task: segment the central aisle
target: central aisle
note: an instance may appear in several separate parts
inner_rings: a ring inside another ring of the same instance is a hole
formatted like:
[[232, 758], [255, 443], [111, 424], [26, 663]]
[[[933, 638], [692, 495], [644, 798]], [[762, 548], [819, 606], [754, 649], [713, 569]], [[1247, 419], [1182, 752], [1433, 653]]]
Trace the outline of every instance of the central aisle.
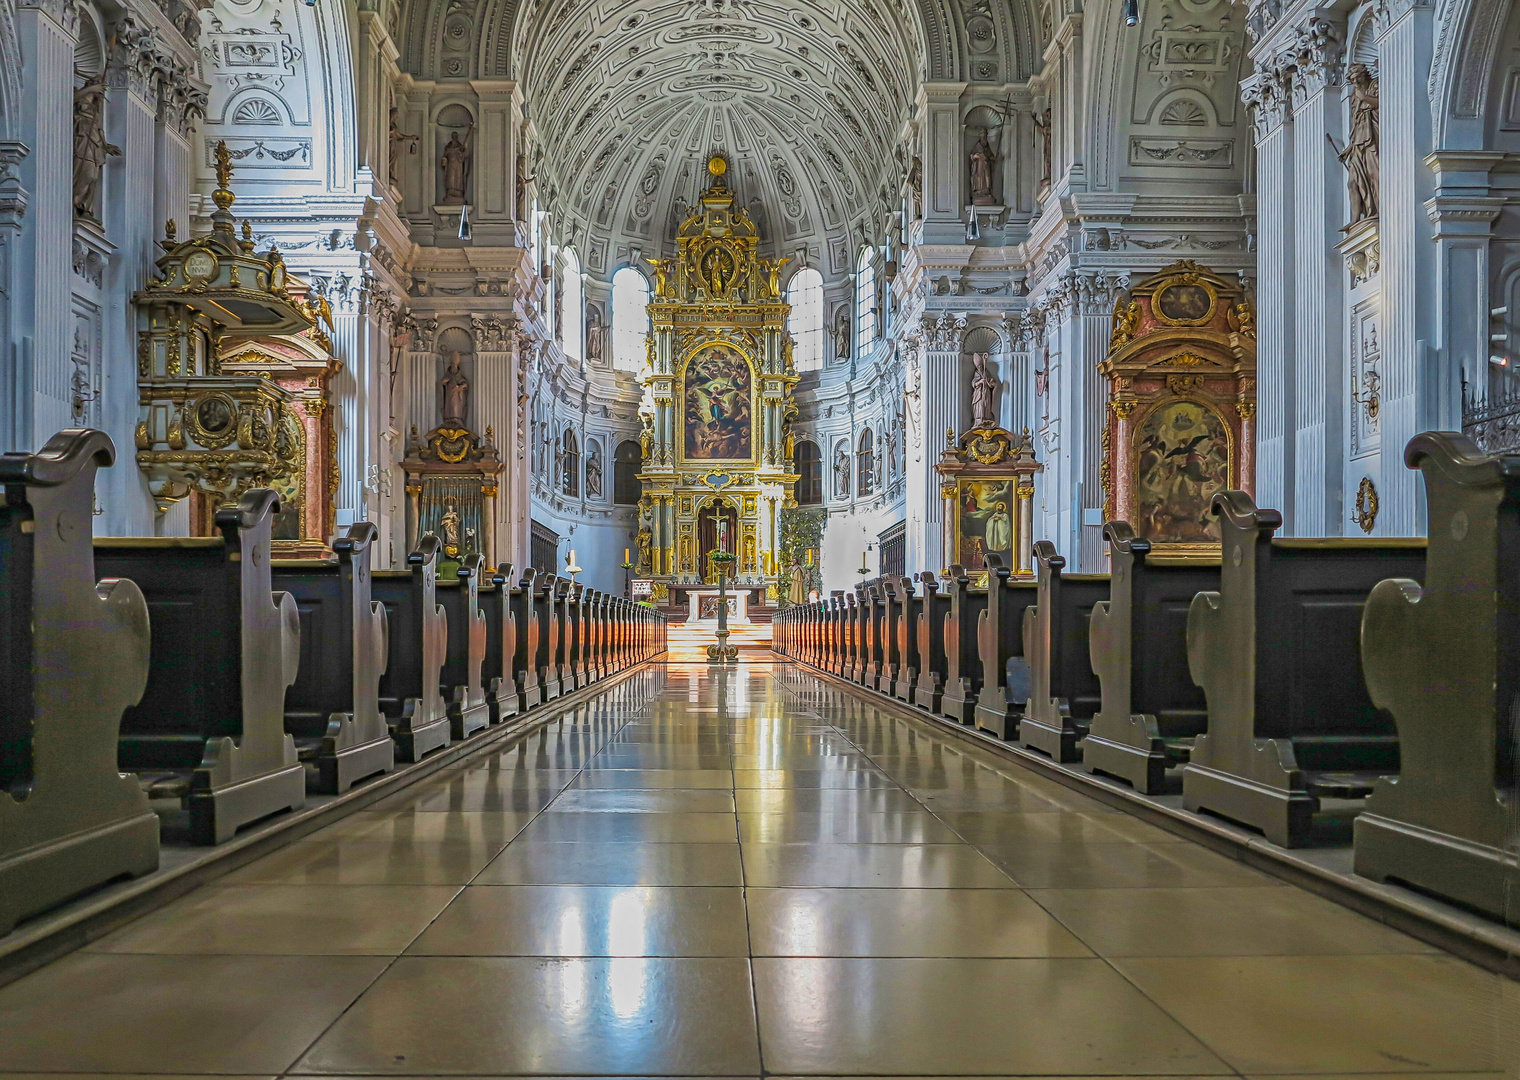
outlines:
[[701, 666], [643, 673], [502, 752], [452, 770], [262, 860], [0, 991], [0, 1073], [703, 1075], [1231, 1074], [1503, 1070], [1519, 1024], [1514, 985], [930, 729], [891, 718], [802, 674], [750, 665], [719, 677]]

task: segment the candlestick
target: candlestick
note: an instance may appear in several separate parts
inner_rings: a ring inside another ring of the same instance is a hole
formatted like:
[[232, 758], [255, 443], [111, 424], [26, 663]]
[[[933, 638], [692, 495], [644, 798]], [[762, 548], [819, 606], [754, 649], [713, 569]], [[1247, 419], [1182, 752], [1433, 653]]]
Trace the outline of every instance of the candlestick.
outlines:
[[811, 567], [814, 563], [814, 550], [810, 548], [807, 551], [807, 564]]
[[630, 561], [630, 549], [627, 547], [625, 547], [625, 552], [624, 561], [625, 563]]

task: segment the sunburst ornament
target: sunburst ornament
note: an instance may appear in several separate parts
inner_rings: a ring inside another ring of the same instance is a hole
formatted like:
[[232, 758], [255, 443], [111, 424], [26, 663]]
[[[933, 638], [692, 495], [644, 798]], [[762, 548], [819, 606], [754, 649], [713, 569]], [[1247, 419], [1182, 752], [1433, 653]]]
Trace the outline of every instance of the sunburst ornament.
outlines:
[[707, 164], [707, 168], [710, 174], [715, 178], [720, 178], [725, 175], [727, 168], [727, 160], [720, 155], [713, 155]]

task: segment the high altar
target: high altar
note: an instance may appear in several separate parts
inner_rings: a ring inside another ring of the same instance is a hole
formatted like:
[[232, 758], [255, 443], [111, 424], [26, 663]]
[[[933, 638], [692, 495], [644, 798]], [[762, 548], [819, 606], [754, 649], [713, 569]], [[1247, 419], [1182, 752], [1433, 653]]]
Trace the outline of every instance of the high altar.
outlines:
[[637, 575], [652, 579], [654, 601], [661, 606], [687, 608], [686, 592], [713, 588], [718, 567], [707, 558], [718, 547], [735, 555], [730, 586], [748, 599], [776, 599], [781, 509], [794, 506], [791, 421], [797, 412], [790, 395], [797, 381], [779, 279], [784, 260], [758, 258], [758, 230], [725, 183], [726, 160], [716, 156], [707, 163], [711, 181], [694, 213], [679, 226], [676, 257], [653, 260], [655, 284], [648, 309], [652, 327], [644, 386], [640, 520]]

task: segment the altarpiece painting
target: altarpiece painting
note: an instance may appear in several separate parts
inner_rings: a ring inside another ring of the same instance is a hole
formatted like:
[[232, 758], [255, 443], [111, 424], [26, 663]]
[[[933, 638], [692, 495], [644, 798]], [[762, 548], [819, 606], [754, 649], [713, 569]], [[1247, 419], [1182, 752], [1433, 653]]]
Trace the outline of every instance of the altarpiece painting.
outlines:
[[752, 457], [751, 376], [749, 364], [736, 350], [722, 345], [711, 345], [702, 350], [687, 364], [684, 381], [684, 458], [690, 461], [724, 461], [747, 460]]

